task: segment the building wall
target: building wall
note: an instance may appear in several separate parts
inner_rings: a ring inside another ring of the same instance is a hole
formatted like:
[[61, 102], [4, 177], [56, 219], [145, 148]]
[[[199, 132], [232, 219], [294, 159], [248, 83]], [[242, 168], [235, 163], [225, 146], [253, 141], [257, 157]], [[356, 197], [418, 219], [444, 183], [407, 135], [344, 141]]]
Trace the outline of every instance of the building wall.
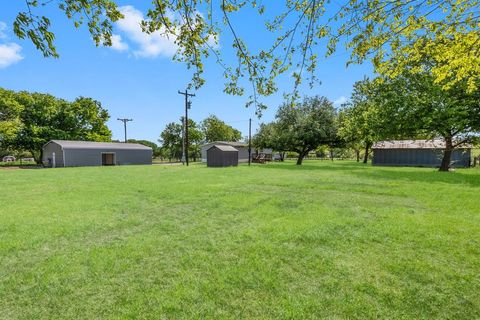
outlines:
[[[239, 151], [238, 158], [239, 163], [244, 163], [248, 162], [249, 156], [248, 150], [248, 146], [238, 146], [232, 145], [233, 147]], [[216, 144], [219, 145], [229, 145], [231, 144], [219, 143], [208, 143], [210, 144], [206, 144], [201, 147], [201, 161], [205, 163], [207, 162], [207, 150], [211, 147]], [[260, 150], [257, 152], [262, 153], [267, 153], [272, 154], [272, 150], [270, 149], [263, 149], [265, 150]], [[256, 152], [254, 148], [252, 146], [252, 156]]]
[[[375, 165], [398, 166], [411, 166], [434, 167], [439, 167], [443, 156], [443, 150], [437, 149], [373, 149], [373, 157], [372, 164]], [[452, 154], [452, 167], [470, 167], [470, 149], [456, 149]]]
[[65, 149], [65, 166], [102, 166], [102, 153], [115, 153], [115, 164], [118, 165], [141, 164], [152, 164], [152, 150], [143, 150], [127, 149], [129, 150], [117, 149]]
[[209, 167], [220, 167], [237, 166], [239, 161], [238, 154], [240, 153], [236, 152], [226, 152], [218, 149], [214, 147], [215, 148], [210, 148], [207, 152], [207, 160], [208, 158], [207, 165]]
[[55, 153], [55, 166], [58, 167], [64, 167], [63, 151], [60, 145], [52, 142], [47, 144], [43, 147], [43, 154], [42, 159], [43, 165], [47, 167], [51, 167], [53, 163], [53, 153]]

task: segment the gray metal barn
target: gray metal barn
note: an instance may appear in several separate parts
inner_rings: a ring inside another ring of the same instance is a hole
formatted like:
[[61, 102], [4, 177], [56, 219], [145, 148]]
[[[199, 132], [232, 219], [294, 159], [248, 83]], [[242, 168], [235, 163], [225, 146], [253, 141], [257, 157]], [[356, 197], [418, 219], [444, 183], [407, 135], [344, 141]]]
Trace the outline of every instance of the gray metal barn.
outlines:
[[[434, 140], [404, 140], [382, 141], [378, 142], [372, 147], [373, 153], [372, 165], [398, 166], [439, 167], [443, 156], [443, 152], [445, 148], [444, 140], [436, 139]], [[471, 147], [465, 145], [465, 147], [453, 150], [451, 167], [469, 167], [471, 159]]]
[[233, 147], [224, 145], [213, 145], [206, 151], [207, 155], [207, 167], [220, 167], [237, 166], [239, 161], [239, 151]]
[[118, 165], [141, 164], [152, 164], [152, 148], [140, 144], [130, 143], [97, 142], [83, 141], [51, 140], [43, 146], [43, 156], [42, 160], [44, 165], [48, 167], [64, 167], [87, 166]]

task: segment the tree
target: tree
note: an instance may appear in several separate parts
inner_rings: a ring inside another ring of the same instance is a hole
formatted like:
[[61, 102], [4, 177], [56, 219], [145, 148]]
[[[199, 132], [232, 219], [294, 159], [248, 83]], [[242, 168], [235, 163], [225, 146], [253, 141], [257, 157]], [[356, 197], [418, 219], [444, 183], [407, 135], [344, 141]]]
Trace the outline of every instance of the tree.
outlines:
[[365, 80], [354, 83], [354, 88], [350, 99], [342, 108], [339, 113], [339, 134], [345, 141], [345, 142], [355, 150], [357, 157], [357, 161], [359, 160], [360, 146], [364, 147], [364, 156], [363, 163], [367, 163], [371, 148], [375, 142], [381, 139], [381, 137], [387, 135], [385, 131], [388, 126], [385, 122], [388, 122], [389, 115], [381, 112], [375, 103], [374, 98], [377, 88], [375, 87], [376, 83], [366, 79]]
[[388, 113], [390, 121], [388, 125], [392, 133], [414, 137], [423, 137], [431, 139], [441, 137], [445, 143], [445, 148], [441, 162], [440, 171], [448, 171], [451, 164], [451, 155], [454, 149], [474, 140], [480, 131], [480, 91], [469, 92], [469, 81], [457, 82], [448, 89], [435, 82], [435, 78], [431, 73], [425, 60], [424, 63], [423, 73], [411, 73], [408, 69], [394, 79], [378, 79], [378, 84], [375, 100], [382, 112]]
[[4, 148], [8, 147], [5, 144], [13, 139], [21, 128], [21, 123], [20, 114], [23, 109], [22, 105], [17, 102], [15, 98], [15, 92], [7, 90], [0, 88], [0, 148]]
[[17, 121], [18, 125], [14, 133], [3, 137], [2, 144], [6, 147], [15, 150], [28, 150], [39, 164], [42, 159], [42, 148], [44, 144], [53, 139], [95, 141], [110, 141], [111, 133], [106, 125], [109, 115], [99, 102], [90, 98], [80, 97], [71, 102], [46, 94], [22, 92], [16, 92], [4, 90], [0, 92], [2, 103], [10, 109], [20, 110]]
[[165, 128], [162, 132], [158, 141], [162, 144], [162, 148], [168, 157], [170, 162], [173, 159], [181, 159], [182, 151], [182, 131], [183, 129], [181, 124], [173, 122], [170, 122]]
[[200, 126], [205, 138], [206, 142], [221, 141], [237, 141], [241, 140], [242, 136], [240, 131], [228, 125], [224, 122], [215, 116], [211, 115], [203, 120]]
[[141, 144], [148, 147], [152, 148], [153, 153], [153, 157], [157, 157], [160, 155], [160, 151], [157, 149], [159, 149], [156, 143], [146, 140], [140, 140], [132, 139], [128, 139], [127, 142], [130, 143], [136, 143]]
[[[188, 68], [195, 69], [190, 87], [199, 88], [204, 84], [203, 74], [205, 60], [212, 55], [224, 70], [225, 92], [234, 95], [242, 95], [246, 92], [241, 80], [245, 76], [252, 84], [247, 106], [254, 103], [259, 113], [265, 106], [258, 97], [270, 95], [278, 90], [276, 83], [277, 78], [293, 69], [294, 98], [303, 79], [314, 85], [318, 63], [326, 56], [332, 55], [339, 45], [349, 48], [351, 55], [347, 63], [360, 63], [368, 59], [372, 61], [377, 72], [394, 77], [403, 71], [402, 66], [418, 60], [424, 53], [431, 56], [438, 62], [432, 72], [435, 82], [445, 88], [467, 80], [467, 87], [470, 92], [475, 90], [480, 69], [480, 54], [478, 1], [463, 0], [451, 1], [436, 0], [426, 1], [399, 0], [395, 1], [346, 1], [338, 9], [328, 1], [304, 0], [285, 1], [283, 9], [276, 2], [274, 12], [280, 12], [272, 19], [265, 17], [265, 29], [272, 34], [272, 42], [256, 52], [250, 51], [245, 39], [241, 37], [233, 22], [232, 16], [248, 7], [253, 8], [262, 17], [270, 8], [255, 0], [215, 2], [211, 0], [179, 1], [154, 0], [142, 26], [145, 33], [159, 33], [166, 37], [174, 39], [178, 47], [174, 60], [184, 62]], [[96, 44], [111, 45], [112, 23], [123, 17], [114, 0], [61, 0], [54, 2], [47, 0], [27, 0], [25, 11], [19, 13], [14, 24], [14, 32], [22, 39], [28, 37], [45, 56], [58, 56], [54, 42], [54, 35], [50, 30], [50, 19], [46, 16], [37, 14], [38, 8], [58, 4], [58, 8], [79, 27], [88, 20], [88, 29]], [[231, 45], [236, 56], [235, 65], [226, 64], [217, 45], [219, 37], [226, 32], [230, 33]], [[329, 43], [325, 49], [325, 40]]]
[[311, 98], [304, 98], [300, 105], [293, 108], [287, 103], [283, 104], [276, 113], [276, 132], [280, 135], [279, 139], [283, 142], [286, 150], [298, 152], [297, 165], [301, 165], [305, 156], [311, 151], [316, 149], [323, 144], [331, 144], [339, 140], [337, 133], [336, 112], [332, 102], [328, 101], [328, 98], [316, 96]]
[[[193, 160], [195, 163], [200, 156], [201, 156], [201, 146], [204, 140], [204, 134], [201, 129], [197, 124], [196, 122], [191, 119], [188, 119], [189, 141], [189, 156], [194, 159]], [[183, 122], [183, 117], [182, 120]]]
[[262, 123], [256, 133], [252, 139], [252, 143], [255, 148], [262, 149], [271, 149], [280, 153], [280, 160], [284, 162], [285, 152], [289, 151], [287, 143], [286, 136], [282, 134], [276, 122], [272, 122], [267, 124]]
[[[184, 117], [181, 117], [179, 123], [172, 122], [168, 124], [160, 136], [159, 142], [162, 144], [162, 148], [170, 160], [174, 158], [181, 159], [183, 152], [182, 134]], [[204, 136], [202, 132], [195, 121], [191, 119], [188, 119], [189, 141], [189, 147], [188, 149], [189, 157], [192, 157], [194, 162], [196, 161], [200, 154], [201, 145], [204, 140]]]

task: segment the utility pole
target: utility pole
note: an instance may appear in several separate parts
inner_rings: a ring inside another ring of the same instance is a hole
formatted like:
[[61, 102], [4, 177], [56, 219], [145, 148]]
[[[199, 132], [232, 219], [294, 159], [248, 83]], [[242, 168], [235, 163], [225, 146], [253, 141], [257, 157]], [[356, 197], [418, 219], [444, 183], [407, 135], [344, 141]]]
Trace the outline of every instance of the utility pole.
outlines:
[[252, 121], [250, 117], [249, 122], [249, 144], [248, 148], [249, 158], [248, 163], [250, 167], [251, 164], [251, 123]]
[[185, 92], [178, 91], [178, 93], [184, 95], [185, 97], [185, 107], [184, 128], [183, 148], [182, 155], [182, 161], [186, 161], [185, 162], [187, 166], [189, 165], [188, 152], [188, 111], [191, 107], [191, 102], [187, 99], [190, 97], [195, 97], [195, 94], [189, 94], [187, 89]]
[[132, 119], [124, 118], [117, 118], [117, 120], [122, 121], [124, 124], [124, 141], [126, 144], [127, 140], [127, 122], [133, 121]]

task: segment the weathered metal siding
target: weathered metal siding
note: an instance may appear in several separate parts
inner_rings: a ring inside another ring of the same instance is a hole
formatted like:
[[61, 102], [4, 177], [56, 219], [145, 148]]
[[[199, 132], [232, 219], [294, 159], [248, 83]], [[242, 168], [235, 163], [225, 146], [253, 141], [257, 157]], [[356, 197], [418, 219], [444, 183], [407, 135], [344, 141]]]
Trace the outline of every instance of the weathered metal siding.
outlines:
[[152, 150], [120, 149], [106, 149], [65, 149], [65, 162], [66, 166], [102, 166], [102, 153], [115, 153], [115, 164], [118, 165], [141, 164], [152, 164]]
[[[233, 146], [234, 148], [238, 150], [238, 160], [240, 163], [244, 163], [248, 162], [249, 157], [248, 148], [249, 147], [239, 146]], [[213, 146], [215, 144], [207, 144], [201, 147], [201, 158], [202, 162], [207, 162], [207, 150]], [[225, 144], [217, 143], [220, 145], [228, 145], [230, 144]], [[254, 149], [252, 146], [252, 153], [254, 153]]]
[[64, 167], [63, 151], [60, 145], [57, 144], [53, 142], [50, 142], [43, 147], [43, 152], [42, 161], [44, 165], [44, 166], [51, 167], [52, 165], [53, 153], [55, 153], [55, 166], [58, 167]]
[[215, 147], [211, 147], [211, 148], [207, 150], [207, 167], [220, 167], [237, 166], [239, 161], [239, 153], [231, 151], [226, 152], [219, 149]]
[[[410, 166], [433, 167], [439, 167], [443, 156], [443, 150], [427, 149], [374, 149], [372, 163], [374, 165], [397, 166]], [[470, 149], [456, 149], [452, 154], [452, 167], [470, 167]]]

